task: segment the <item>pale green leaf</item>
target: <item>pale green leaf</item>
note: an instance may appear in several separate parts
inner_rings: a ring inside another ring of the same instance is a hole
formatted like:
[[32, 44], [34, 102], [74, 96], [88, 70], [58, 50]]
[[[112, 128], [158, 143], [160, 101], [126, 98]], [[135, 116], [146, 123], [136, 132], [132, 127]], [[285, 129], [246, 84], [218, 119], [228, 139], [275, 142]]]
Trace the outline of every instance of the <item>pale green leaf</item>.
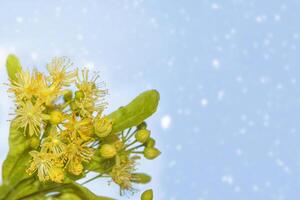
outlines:
[[20, 72], [22, 69], [21, 65], [18, 58], [15, 55], [11, 54], [7, 57], [6, 66], [7, 72], [10, 80], [18, 81], [16, 79], [16, 73]]
[[143, 92], [127, 105], [123, 107], [121, 107], [117, 110], [107, 116], [107, 118], [112, 120], [113, 122], [113, 126], [112, 133], [115, 133], [140, 124], [141, 123], [155, 112], [156, 112], [160, 97], [158, 91], [154, 90], [150, 90]]
[[14, 120], [11, 123], [9, 138], [9, 151], [5, 160], [2, 167], [2, 179], [3, 183], [9, 185], [13, 187], [15, 183], [21, 181], [21, 180], [29, 177], [25, 171], [28, 166], [30, 158], [29, 152], [30, 148], [30, 138], [29, 138], [22, 133], [24, 132], [20, 130]]

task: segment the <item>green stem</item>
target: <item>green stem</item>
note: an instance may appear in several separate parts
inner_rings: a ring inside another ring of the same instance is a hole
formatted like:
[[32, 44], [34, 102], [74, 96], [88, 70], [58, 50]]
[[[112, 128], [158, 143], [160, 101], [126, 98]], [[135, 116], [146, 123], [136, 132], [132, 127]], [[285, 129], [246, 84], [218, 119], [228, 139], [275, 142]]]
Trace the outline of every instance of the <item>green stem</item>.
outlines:
[[103, 176], [103, 174], [100, 174], [96, 176], [80, 184], [83, 185], [84, 185], [90, 182], [99, 178]]
[[142, 144], [131, 148], [125, 151], [132, 151], [139, 148], [145, 146]]

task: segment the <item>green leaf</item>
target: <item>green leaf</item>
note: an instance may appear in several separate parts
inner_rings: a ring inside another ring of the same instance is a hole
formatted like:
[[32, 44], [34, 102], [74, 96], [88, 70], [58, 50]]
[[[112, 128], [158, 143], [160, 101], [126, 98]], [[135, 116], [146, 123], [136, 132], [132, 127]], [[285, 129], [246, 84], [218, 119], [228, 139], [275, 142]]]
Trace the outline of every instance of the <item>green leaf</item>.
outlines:
[[8, 75], [10, 80], [12, 80], [16, 81], [16, 73], [20, 72], [21, 70], [22, 72], [22, 68], [18, 58], [15, 55], [11, 54], [7, 57], [6, 66]]
[[112, 133], [115, 133], [140, 124], [141, 123], [155, 112], [156, 112], [159, 101], [160, 96], [157, 90], [149, 90], [142, 93], [138, 96], [126, 106], [120, 108], [107, 116], [107, 118], [113, 120], [113, 124]]
[[[96, 195], [87, 188], [83, 186], [73, 182], [74, 183], [69, 183], [64, 185], [61, 187], [57, 188], [57, 190], [53, 190], [50, 192], [56, 191], [61, 193], [62, 194], [59, 199], [61, 200], [68, 199], [67, 197], [71, 195], [72, 196], [76, 195], [75, 196], [77, 197], [76, 200], [113, 200], [113, 199], [108, 197], [98, 196]], [[74, 198], [69, 198], [69, 199], [73, 199]]]
[[11, 123], [9, 139], [9, 151], [7, 156], [3, 164], [2, 169], [2, 177], [3, 183], [11, 186], [12, 187], [18, 182], [24, 179], [29, 177], [25, 171], [28, 166], [28, 165], [30, 158], [29, 152], [30, 148], [30, 138], [24, 135], [22, 130], [18, 129], [18, 125], [16, 124], [14, 120]]

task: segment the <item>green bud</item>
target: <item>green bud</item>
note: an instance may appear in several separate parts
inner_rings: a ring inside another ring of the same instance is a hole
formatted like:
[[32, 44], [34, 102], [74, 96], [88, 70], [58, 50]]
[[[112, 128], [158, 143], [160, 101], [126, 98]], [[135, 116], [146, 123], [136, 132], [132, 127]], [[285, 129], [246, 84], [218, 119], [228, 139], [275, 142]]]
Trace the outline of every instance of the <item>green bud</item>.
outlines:
[[161, 153], [157, 148], [151, 147], [146, 147], [144, 150], [144, 154], [145, 158], [150, 159], [148, 160], [152, 160], [159, 156]]
[[50, 122], [51, 124], [56, 125], [62, 122], [64, 118], [63, 113], [59, 111], [55, 110], [51, 112], [50, 115]]
[[63, 97], [64, 101], [67, 102], [71, 101], [73, 96], [73, 94], [71, 90], [70, 90], [66, 91], [66, 92]]
[[145, 121], [143, 122], [137, 126], [137, 129], [141, 130], [142, 129], [146, 129], [147, 127], [147, 123]]
[[153, 190], [151, 189], [144, 191], [141, 196], [141, 200], [153, 200]]
[[154, 147], [156, 142], [153, 138], [150, 137], [146, 142], [145, 145], [147, 147]]
[[72, 101], [70, 104], [70, 106], [72, 110], [73, 111], [77, 111], [75, 110], [79, 107], [77, 106], [75, 101]]
[[110, 144], [103, 144], [100, 149], [100, 153], [102, 157], [107, 159], [109, 158], [113, 158], [117, 153], [115, 146]]
[[141, 143], [145, 143], [148, 139], [150, 136], [150, 131], [145, 129], [141, 129], [143, 130], [138, 130], [136, 134], [135, 135], [136, 140]]
[[145, 184], [149, 183], [151, 180], [151, 176], [148, 175], [144, 173], [133, 173], [131, 178], [131, 181], [136, 183]]
[[37, 149], [39, 147], [40, 143], [40, 141], [38, 137], [32, 137], [30, 140], [30, 147], [34, 149]]
[[11, 55], [8, 55], [6, 63], [7, 72], [10, 80], [13, 81], [17, 81], [17, 79], [16, 74], [22, 71], [22, 68], [18, 58], [14, 55], [10, 54]]
[[103, 142], [103, 143], [108, 144], [106, 143], [110, 144], [114, 143], [119, 140], [119, 137], [115, 134], [109, 134], [107, 137], [103, 138], [101, 138]]
[[78, 100], [79, 100], [85, 97], [84, 92], [82, 91], [76, 91], [75, 94], [75, 99]]
[[94, 122], [95, 133], [97, 136], [102, 138], [107, 136], [111, 133], [112, 129], [112, 121], [104, 117], [100, 118], [102, 117], [96, 117], [95, 121]]

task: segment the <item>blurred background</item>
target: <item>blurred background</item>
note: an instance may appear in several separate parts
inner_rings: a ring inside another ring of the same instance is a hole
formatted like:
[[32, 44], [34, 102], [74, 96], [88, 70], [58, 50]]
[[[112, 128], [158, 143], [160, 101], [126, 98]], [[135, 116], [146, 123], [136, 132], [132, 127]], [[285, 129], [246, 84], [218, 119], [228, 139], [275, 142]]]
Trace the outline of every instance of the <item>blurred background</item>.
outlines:
[[[135, 186], [139, 190], [154, 188], [155, 200], [284, 200], [298, 199], [300, 195], [300, 93], [299, 89], [300, 73], [299, 49], [300, 31], [299, 17], [300, 1], [294, 0], [163, 0], [111, 0], [33, 1], [1, 0], [0, 5], [0, 83], [8, 82], [4, 66], [7, 54], [14, 53], [20, 57], [24, 67], [43, 69], [53, 56], [69, 56], [78, 67], [87, 67], [100, 73], [109, 90], [108, 100], [109, 104], [108, 113], [127, 103], [138, 94], [146, 89], [155, 88], [161, 92], [161, 100], [158, 112], [147, 121], [163, 155], [154, 161], [143, 161], [138, 169], [153, 175], [153, 182], [146, 186]], [[3, 161], [7, 152], [8, 125], [13, 105], [6, 92], [7, 87], [2, 84], [0, 91], [0, 161]], [[98, 194], [110, 196], [120, 199], [139, 199], [139, 195], [118, 197], [118, 187], [113, 184], [108, 185], [108, 179], [91, 183], [87, 186]]]

